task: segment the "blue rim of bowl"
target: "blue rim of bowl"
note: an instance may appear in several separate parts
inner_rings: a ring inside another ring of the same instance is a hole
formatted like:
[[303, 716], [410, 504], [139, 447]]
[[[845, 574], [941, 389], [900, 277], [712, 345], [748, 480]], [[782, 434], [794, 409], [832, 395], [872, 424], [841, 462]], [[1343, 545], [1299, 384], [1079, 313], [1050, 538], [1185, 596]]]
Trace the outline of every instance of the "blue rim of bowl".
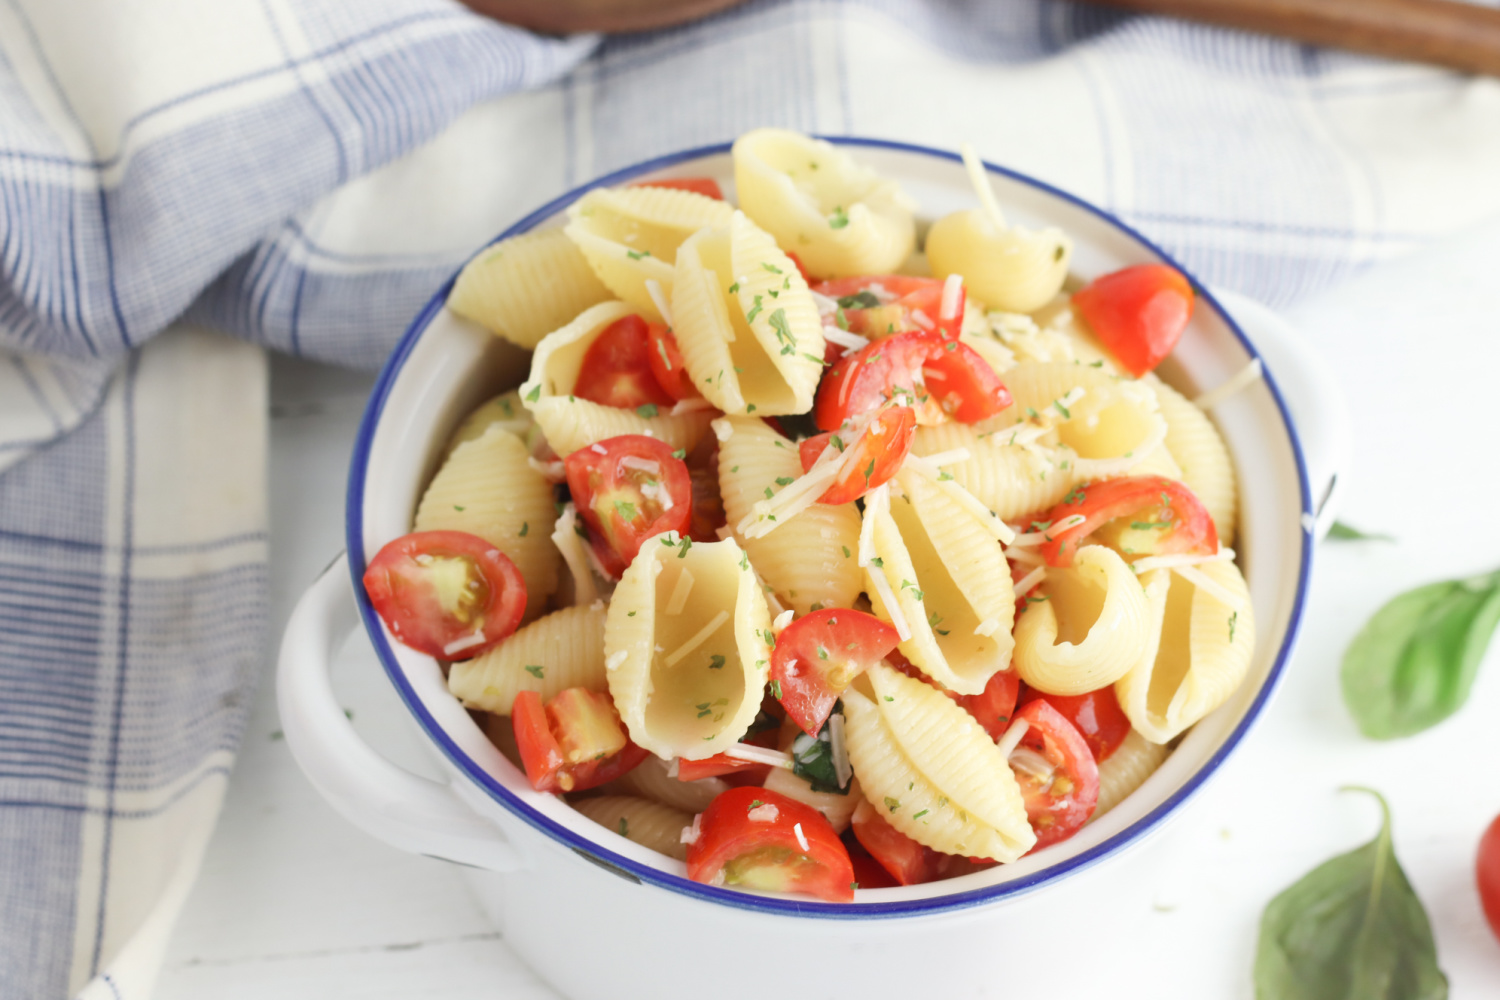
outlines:
[[[421, 335], [444, 304], [457, 275], [456, 270], [415, 318], [383, 367], [364, 413], [354, 445], [346, 503], [346, 539], [356, 601], [368, 636], [397, 693], [430, 739], [461, 773], [522, 821], [573, 850], [629, 874], [641, 882], [692, 897], [752, 911], [788, 916], [842, 919], [889, 918], [937, 914], [1015, 898], [1090, 867], [1140, 841], [1197, 792], [1246, 736], [1279, 686], [1299, 636], [1309, 583], [1313, 547], [1311, 490], [1303, 450], [1285, 401], [1269, 371], [1263, 378], [1279, 410], [1296, 461], [1301, 497], [1303, 540], [1296, 594], [1285, 636], [1264, 684], [1236, 728], [1216, 751], [1179, 789], [1137, 822], [1086, 851], [1022, 877], [993, 886], [915, 900], [837, 904], [798, 898], [764, 896], [711, 886], [672, 875], [608, 849], [534, 810], [469, 757], [426, 709], [400, 667], [361, 582], [366, 560], [363, 538], [363, 498], [369, 452], [384, 406], [401, 371]], [[720, 143], [672, 153], [617, 170], [569, 191], [512, 225], [487, 245], [532, 230], [590, 190], [615, 185], [695, 159], [729, 153], [731, 143]], [[1160, 259], [1189, 275], [1198, 295], [1209, 302], [1252, 358], [1261, 357], [1232, 317], [1200, 281], [1154, 243], [1111, 214], [1075, 196], [1023, 174], [985, 162], [986, 170], [1040, 190], [1088, 212], [1128, 235]], [[823, 136], [837, 145], [887, 150], [961, 162], [958, 154], [918, 145], [879, 139]]]

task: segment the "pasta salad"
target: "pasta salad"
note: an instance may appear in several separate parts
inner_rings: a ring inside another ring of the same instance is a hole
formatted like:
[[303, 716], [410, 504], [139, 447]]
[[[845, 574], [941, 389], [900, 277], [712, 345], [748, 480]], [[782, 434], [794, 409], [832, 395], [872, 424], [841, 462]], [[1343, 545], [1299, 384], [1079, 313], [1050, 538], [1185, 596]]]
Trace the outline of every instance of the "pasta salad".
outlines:
[[1188, 325], [1194, 290], [1175, 269], [1148, 264], [1078, 281], [1067, 233], [1009, 225], [976, 158], [967, 156], [978, 205], [933, 221], [919, 245], [915, 203], [838, 146], [767, 128], [744, 135], [732, 147], [737, 208], [705, 177], [592, 190], [569, 208], [567, 225], [497, 242], [460, 273], [447, 307], [533, 353], [527, 381], [476, 409], [456, 431], [406, 534], [369, 561], [364, 586], [393, 637], [444, 662], [450, 689], [539, 791], [557, 793], [594, 822], [685, 864], [688, 876], [704, 883], [852, 901], [855, 890], [953, 878], [1061, 842], [1129, 795], [1160, 765], [1182, 732], [1226, 700], [1246, 675], [1256, 637], [1248, 590], [1234, 559], [1236, 484], [1226, 446], [1203, 411], [1151, 373]]

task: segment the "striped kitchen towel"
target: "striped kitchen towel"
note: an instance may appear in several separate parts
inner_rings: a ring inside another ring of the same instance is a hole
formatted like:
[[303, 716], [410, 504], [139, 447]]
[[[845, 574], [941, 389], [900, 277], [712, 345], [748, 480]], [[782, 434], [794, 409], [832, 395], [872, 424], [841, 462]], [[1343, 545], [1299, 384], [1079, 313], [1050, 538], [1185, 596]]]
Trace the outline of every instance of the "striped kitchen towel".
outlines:
[[548, 39], [480, 19], [448, 0], [135, 0], [0, 0], [0, 998], [145, 997], [216, 816], [257, 674], [266, 660], [264, 346], [356, 366], [377, 365], [422, 302], [468, 252], [533, 206], [590, 177], [676, 148], [726, 140], [759, 124], [882, 137], [949, 148], [970, 140], [986, 158], [1037, 176], [1123, 215], [1212, 282], [1282, 305], [1500, 209], [1500, 83], [1051, 0], [759, 0], [695, 25], [631, 37]]

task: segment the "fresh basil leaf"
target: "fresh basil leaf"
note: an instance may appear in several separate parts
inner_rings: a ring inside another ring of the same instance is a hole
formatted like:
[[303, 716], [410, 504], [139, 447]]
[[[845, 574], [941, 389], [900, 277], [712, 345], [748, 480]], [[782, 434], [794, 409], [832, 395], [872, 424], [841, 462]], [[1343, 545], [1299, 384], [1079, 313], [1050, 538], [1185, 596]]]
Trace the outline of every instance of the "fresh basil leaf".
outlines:
[[1500, 619], [1500, 576], [1499, 572], [1467, 579], [1430, 584], [1396, 596], [1377, 612], [1355, 638], [1344, 655], [1341, 674], [1344, 699], [1361, 732], [1374, 739], [1389, 739], [1418, 733], [1454, 714], [1466, 701], [1482, 657]]
[[836, 793], [842, 795], [849, 795], [850, 785], [840, 785], [833, 759], [831, 727], [826, 721], [816, 740], [804, 733], [799, 733], [790, 750], [792, 758], [792, 773], [808, 781], [812, 791]]
[[1331, 540], [1375, 541], [1396, 542], [1395, 538], [1388, 534], [1366, 532], [1336, 520], [1328, 531], [1327, 538]]
[[875, 308], [881, 304], [879, 298], [872, 292], [865, 289], [852, 295], [840, 297], [837, 301], [840, 308], [845, 309], [852, 309]]
[[1444, 1000], [1448, 995], [1448, 981], [1438, 966], [1429, 918], [1399, 865], [1392, 847], [1389, 810], [1382, 796], [1370, 789], [1349, 789], [1369, 792], [1380, 802], [1383, 818], [1380, 834], [1371, 843], [1323, 863], [1273, 899], [1263, 913], [1254, 970], [1256, 1000]]

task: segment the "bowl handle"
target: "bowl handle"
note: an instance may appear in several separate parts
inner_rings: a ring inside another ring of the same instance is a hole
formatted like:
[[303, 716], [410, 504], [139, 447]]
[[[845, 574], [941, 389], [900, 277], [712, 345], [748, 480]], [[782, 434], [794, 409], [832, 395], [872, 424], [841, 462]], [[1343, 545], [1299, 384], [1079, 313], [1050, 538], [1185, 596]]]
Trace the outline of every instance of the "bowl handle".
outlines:
[[359, 737], [335, 696], [328, 673], [335, 654], [359, 622], [346, 557], [341, 555], [300, 599], [288, 623], [280, 649], [277, 680], [278, 706], [287, 743], [306, 777], [343, 816], [370, 835], [402, 850], [503, 873], [523, 866], [522, 858], [498, 829], [463, 802], [452, 785], [424, 778], [393, 764]]
[[1321, 540], [1328, 532], [1338, 514], [1342, 493], [1340, 482], [1347, 477], [1352, 449], [1352, 434], [1348, 406], [1339, 382], [1325, 360], [1313, 349], [1304, 336], [1273, 310], [1240, 294], [1214, 288], [1214, 296], [1250, 336], [1279, 387], [1296, 426], [1309, 479], [1315, 523], [1315, 537]]

